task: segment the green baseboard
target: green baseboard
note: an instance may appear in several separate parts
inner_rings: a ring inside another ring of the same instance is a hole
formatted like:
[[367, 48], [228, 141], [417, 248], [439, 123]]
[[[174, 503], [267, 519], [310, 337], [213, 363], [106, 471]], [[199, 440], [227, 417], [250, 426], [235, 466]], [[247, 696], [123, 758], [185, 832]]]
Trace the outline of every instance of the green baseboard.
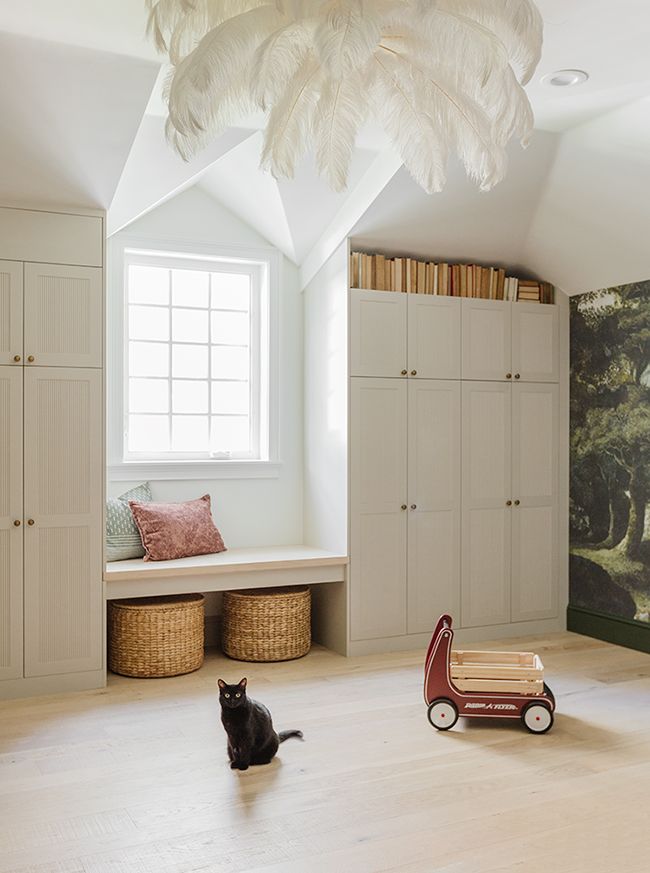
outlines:
[[597, 638], [612, 643], [644, 652], [650, 653], [650, 624], [642, 623], [586, 610], [568, 605], [567, 612], [567, 629], [573, 632]]

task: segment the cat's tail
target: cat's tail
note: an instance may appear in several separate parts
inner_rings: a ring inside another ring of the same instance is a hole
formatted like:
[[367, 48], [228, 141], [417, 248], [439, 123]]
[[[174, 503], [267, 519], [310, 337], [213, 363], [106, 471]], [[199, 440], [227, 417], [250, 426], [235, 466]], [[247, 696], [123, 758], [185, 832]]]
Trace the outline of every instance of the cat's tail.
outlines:
[[302, 731], [298, 730], [287, 730], [278, 732], [279, 741], [280, 743], [284, 742], [287, 738], [295, 737], [303, 739], [303, 735]]

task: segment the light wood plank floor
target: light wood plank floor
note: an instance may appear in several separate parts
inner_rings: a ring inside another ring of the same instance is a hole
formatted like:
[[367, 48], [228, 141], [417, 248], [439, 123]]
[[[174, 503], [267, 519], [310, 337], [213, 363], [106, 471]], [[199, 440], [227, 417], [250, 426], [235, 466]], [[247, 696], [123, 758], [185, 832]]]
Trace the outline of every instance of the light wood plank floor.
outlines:
[[[231, 873], [379, 873], [510, 873], [646, 873], [650, 868], [650, 657], [567, 633], [543, 639], [510, 640], [494, 647], [540, 651], [560, 709], [552, 732], [538, 737], [509, 722], [461, 721], [450, 733], [437, 733], [429, 726], [421, 696], [422, 652], [346, 659], [319, 648], [301, 661], [270, 665], [241, 665], [212, 653], [199, 673], [169, 680], [130, 680], [112, 676], [107, 690], [0, 704], [0, 873]], [[240, 773], [228, 769], [215, 689], [217, 676], [234, 681], [248, 675], [250, 692], [271, 707], [277, 728], [303, 728], [306, 741], [287, 740], [274, 764]]]

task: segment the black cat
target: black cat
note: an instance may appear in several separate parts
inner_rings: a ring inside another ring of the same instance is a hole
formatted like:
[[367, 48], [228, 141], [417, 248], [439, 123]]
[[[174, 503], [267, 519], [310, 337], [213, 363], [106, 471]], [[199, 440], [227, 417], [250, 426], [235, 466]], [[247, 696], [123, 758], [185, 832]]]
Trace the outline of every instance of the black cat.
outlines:
[[264, 705], [247, 697], [246, 691], [247, 681], [245, 677], [237, 685], [229, 685], [219, 678], [217, 683], [220, 690], [221, 720], [227, 734], [227, 750], [231, 769], [247, 770], [250, 765], [259, 765], [268, 764], [276, 754], [280, 743], [290, 737], [303, 738], [301, 730], [288, 730], [275, 733], [270, 712]]

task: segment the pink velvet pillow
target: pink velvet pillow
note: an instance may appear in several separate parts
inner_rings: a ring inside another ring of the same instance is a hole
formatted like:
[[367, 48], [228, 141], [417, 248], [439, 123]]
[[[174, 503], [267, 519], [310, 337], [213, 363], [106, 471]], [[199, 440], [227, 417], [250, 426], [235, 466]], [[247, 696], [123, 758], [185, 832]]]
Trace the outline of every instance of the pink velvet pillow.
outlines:
[[207, 494], [197, 499], [178, 503], [162, 503], [129, 501], [135, 522], [139, 530], [145, 551], [144, 561], [162, 561], [191, 556], [221, 552], [226, 550], [223, 540], [212, 519], [210, 501], [210, 495]]

